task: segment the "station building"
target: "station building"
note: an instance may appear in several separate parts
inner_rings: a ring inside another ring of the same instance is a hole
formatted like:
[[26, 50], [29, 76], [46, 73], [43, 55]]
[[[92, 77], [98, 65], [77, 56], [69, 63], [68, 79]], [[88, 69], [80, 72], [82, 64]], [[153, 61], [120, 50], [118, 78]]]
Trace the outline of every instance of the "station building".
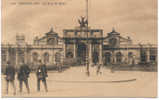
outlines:
[[49, 32], [45, 33], [43, 37], [40, 37], [36, 36], [33, 41], [33, 44], [28, 44], [25, 40], [25, 36], [16, 36], [16, 43], [14, 44], [3, 44], [2, 42], [2, 49], [1, 47], [2, 53], [2, 66], [5, 66], [7, 61], [11, 61], [12, 65], [18, 66], [21, 61], [22, 61], [33, 66], [37, 64], [38, 59], [42, 59], [46, 65], [52, 65], [57, 63], [58, 61], [56, 58], [60, 56], [61, 62], [63, 58], [64, 59], [76, 59], [81, 65], [86, 63], [88, 60], [90, 65], [91, 64], [95, 64], [100, 63], [104, 65], [119, 64], [138, 64], [142, 62], [150, 62], [157, 63], [157, 45], [155, 44], [133, 44], [133, 40], [129, 37], [125, 37], [123, 36], [113, 28], [111, 32], [107, 33], [106, 32], [107, 36], [104, 36], [105, 32], [103, 32], [103, 29], [93, 29], [90, 27], [88, 27], [86, 21], [83, 20], [85, 19], [81, 19], [80, 21], [79, 19], [80, 26], [70, 29], [63, 29], [63, 37], [60, 37], [58, 33], [57, 33], [51, 28]]

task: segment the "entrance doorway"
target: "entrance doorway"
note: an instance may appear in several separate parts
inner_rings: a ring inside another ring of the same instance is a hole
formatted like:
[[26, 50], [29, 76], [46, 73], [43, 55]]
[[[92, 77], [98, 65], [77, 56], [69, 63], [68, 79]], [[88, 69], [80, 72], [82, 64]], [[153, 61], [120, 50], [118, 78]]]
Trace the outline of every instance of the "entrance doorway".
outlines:
[[93, 63], [96, 65], [99, 61], [99, 56], [98, 52], [93, 52], [93, 58], [92, 56], [93, 60]]
[[110, 52], [106, 52], [104, 56], [105, 58], [104, 65], [112, 64], [111, 63], [111, 53]]
[[87, 47], [85, 43], [80, 43], [78, 44], [77, 45], [77, 57], [81, 64], [85, 64], [86, 60], [86, 49]]
[[141, 62], [147, 62], [147, 55], [146, 50], [141, 50], [140, 53]]

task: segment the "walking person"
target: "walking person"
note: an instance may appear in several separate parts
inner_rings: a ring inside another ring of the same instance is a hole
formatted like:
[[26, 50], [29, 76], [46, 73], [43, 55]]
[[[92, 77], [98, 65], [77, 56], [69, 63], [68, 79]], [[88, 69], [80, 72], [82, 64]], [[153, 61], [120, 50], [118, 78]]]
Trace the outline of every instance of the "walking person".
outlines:
[[28, 65], [23, 62], [22, 61], [19, 69], [18, 76], [19, 83], [20, 93], [22, 93], [23, 83], [23, 81], [27, 89], [28, 95], [30, 92], [28, 81], [29, 76], [30, 72], [30, 69]]
[[37, 91], [40, 91], [40, 81], [42, 81], [44, 85], [46, 93], [47, 92], [48, 92], [46, 80], [46, 77], [48, 77], [47, 72], [46, 65], [41, 62], [43, 61], [39, 60], [39, 65], [37, 69], [36, 76], [37, 74]]
[[11, 83], [14, 90], [14, 94], [13, 92], [14, 96], [16, 93], [15, 82], [14, 84], [15, 76], [15, 70], [14, 65], [13, 67], [9, 61], [8, 60], [5, 72], [6, 78], [6, 83], [7, 85], [6, 92], [8, 95], [9, 83]]
[[97, 75], [103, 73], [100, 71], [101, 69], [102, 64], [98, 64], [97, 67]]
[[58, 71], [59, 73], [62, 72], [62, 64], [60, 63], [57, 64], [58, 68]]

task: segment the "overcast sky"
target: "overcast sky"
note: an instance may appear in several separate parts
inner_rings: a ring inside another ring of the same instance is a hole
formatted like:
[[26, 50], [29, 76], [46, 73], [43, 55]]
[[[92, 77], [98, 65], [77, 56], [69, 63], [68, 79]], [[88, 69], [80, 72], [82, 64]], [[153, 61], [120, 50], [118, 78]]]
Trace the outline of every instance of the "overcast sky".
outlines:
[[[35, 36], [43, 36], [47, 32], [53, 27], [54, 31], [58, 32], [61, 37], [63, 29], [73, 28], [79, 25], [77, 21], [79, 17], [85, 15], [85, 0], [2, 0], [2, 42], [14, 43], [16, 34], [25, 34], [27, 42], [32, 43]], [[93, 28], [99, 28], [104, 30], [104, 35], [106, 36], [108, 32], [112, 31], [112, 27], [115, 27], [116, 31], [118, 31], [123, 37], [129, 36], [133, 39], [134, 43], [157, 43], [157, 0], [89, 0], [89, 25]], [[18, 3], [23, 1], [30, 1], [35, 2], [37, 1], [42, 3], [47, 1], [52, 3], [57, 2], [65, 2], [66, 4], [61, 6], [59, 5], [23, 5], [15, 4], [17, 5], [10, 4], [14, 2]]]

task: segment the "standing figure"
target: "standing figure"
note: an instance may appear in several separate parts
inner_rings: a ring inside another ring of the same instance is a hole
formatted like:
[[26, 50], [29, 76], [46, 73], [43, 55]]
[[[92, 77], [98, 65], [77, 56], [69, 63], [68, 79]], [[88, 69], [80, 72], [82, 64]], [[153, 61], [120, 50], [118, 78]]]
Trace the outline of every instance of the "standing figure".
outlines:
[[47, 72], [46, 65], [41, 62], [43, 61], [39, 60], [39, 65], [37, 69], [36, 76], [37, 74], [37, 91], [40, 91], [40, 81], [42, 81], [44, 85], [46, 93], [47, 92], [48, 92], [46, 80], [46, 77], [48, 77]]
[[22, 87], [23, 83], [23, 81], [26, 86], [28, 94], [30, 93], [30, 91], [28, 81], [29, 76], [30, 72], [30, 69], [27, 64], [23, 64], [25, 63], [23, 62], [22, 61], [19, 69], [18, 76], [19, 84], [20, 92], [21, 94], [22, 90], [23, 85]]
[[58, 66], [58, 72], [62, 72], [62, 64], [60, 63], [56, 65]]
[[97, 76], [100, 72], [100, 74], [103, 72], [100, 71], [101, 69], [102, 64], [98, 64], [97, 69]]
[[9, 83], [11, 83], [14, 89], [14, 94], [13, 92], [14, 96], [16, 94], [16, 90], [14, 82], [15, 78], [15, 70], [14, 66], [11, 65], [9, 61], [7, 63], [6, 71], [5, 72], [7, 85], [6, 83], [7, 86], [6, 91], [7, 95], [8, 93]]

